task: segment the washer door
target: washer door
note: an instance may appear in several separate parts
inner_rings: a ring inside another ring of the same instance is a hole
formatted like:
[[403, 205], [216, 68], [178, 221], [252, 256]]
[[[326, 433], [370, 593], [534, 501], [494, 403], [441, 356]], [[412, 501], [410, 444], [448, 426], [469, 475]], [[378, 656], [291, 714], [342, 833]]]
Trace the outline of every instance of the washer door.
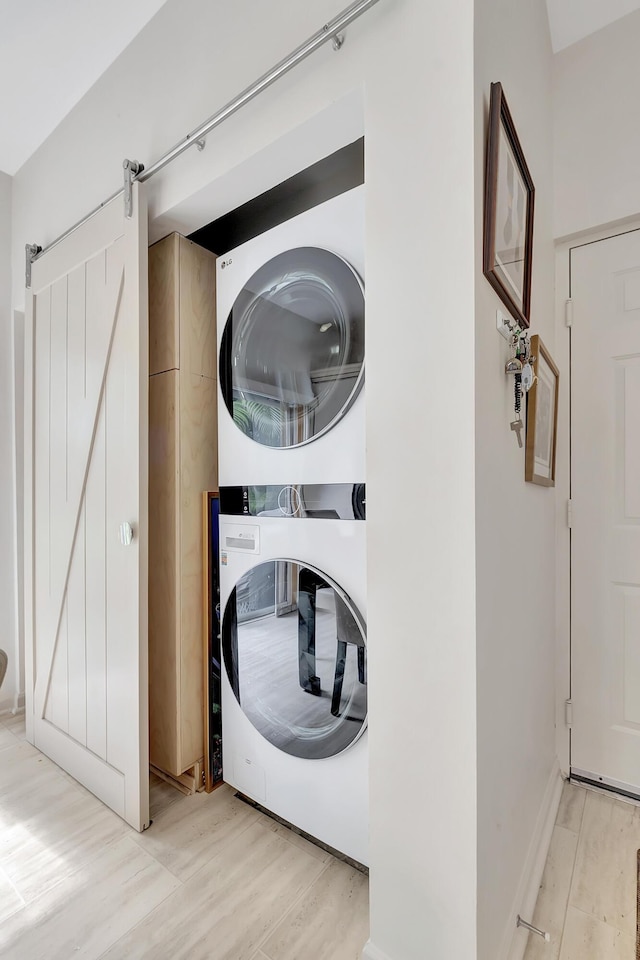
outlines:
[[348, 411], [359, 391], [364, 377], [364, 295], [362, 282], [353, 268], [339, 256], [321, 248], [301, 247], [284, 252], [266, 263], [249, 279], [236, 299], [227, 320], [221, 343], [220, 382], [225, 403], [237, 426], [253, 440], [271, 447], [293, 447], [314, 440], [330, 429]]
[[227, 602], [222, 625], [223, 655], [228, 678], [239, 705], [258, 732], [276, 747], [291, 755], [307, 759], [321, 759], [339, 754], [356, 741], [365, 729], [367, 709], [366, 627], [359, 612], [345, 592], [327, 576], [313, 567], [288, 560], [276, 560], [258, 564], [238, 581]]

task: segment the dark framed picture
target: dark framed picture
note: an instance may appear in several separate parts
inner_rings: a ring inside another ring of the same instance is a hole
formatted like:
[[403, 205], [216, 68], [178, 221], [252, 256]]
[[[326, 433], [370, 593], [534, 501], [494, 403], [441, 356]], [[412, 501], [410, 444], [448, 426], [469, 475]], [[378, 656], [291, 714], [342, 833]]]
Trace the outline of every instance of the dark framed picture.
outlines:
[[534, 382], [527, 396], [525, 467], [525, 480], [545, 486], [555, 486], [559, 371], [539, 336], [531, 337], [531, 352], [535, 358], [533, 366], [534, 374]]
[[530, 320], [530, 300], [533, 246], [534, 187], [505, 97], [501, 83], [492, 83], [491, 91], [485, 189], [483, 273], [521, 327], [528, 328]]

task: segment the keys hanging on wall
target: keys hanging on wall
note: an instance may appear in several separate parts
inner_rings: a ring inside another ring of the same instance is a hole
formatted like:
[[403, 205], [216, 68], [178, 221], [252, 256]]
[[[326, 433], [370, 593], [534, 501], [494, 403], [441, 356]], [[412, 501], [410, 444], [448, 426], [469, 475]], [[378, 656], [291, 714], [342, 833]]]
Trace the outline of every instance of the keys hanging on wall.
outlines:
[[516, 326], [510, 341], [513, 354], [506, 364], [504, 373], [514, 376], [514, 409], [515, 417], [510, 424], [511, 431], [516, 433], [519, 448], [523, 447], [522, 431], [524, 427], [521, 415], [522, 392], [527, 393], [533, 384], [535, 379], [533, 368], [533, 363], [535, 359], [531, 354], [529, 334]]
[[515, 418], [510, 424], [510, 429], [516, 433], [519, 448], [522, 448], [523, 444], [521, 433], [523, 428], [523, 423], [521, 419], [522, 378], [521, 370], [514, 373], [514, 406]]
[[510, 429], [517, 433], [518, 446], [522, 449], [523, 443], [521, 434], [524, 425], [522, 421], [519, 416], [518, 418], [510, 423]]

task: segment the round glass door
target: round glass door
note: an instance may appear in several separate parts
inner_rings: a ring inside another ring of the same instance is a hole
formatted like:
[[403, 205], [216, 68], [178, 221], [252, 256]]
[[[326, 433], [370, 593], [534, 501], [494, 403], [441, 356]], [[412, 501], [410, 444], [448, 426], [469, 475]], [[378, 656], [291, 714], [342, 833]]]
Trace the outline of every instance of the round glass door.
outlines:
[[339, 256], [321, 248], [305, 247], [286, 251], [267, 262], [249, 279], [236, 299], [227, 320], [221, 344], [220, 383], [225, 403], [238, 428], [255, 441], [271, 447], [294, 447], [315, 439], [327, 431], [346, 413], [359, 392], [364, 376], [364, 294], [362, 282], [353, 268]]
[[366, 627], [362, 618], [350, 599], [329, 577], [312, 567], [287, 560], [275, 560], [257, 565], [239, 580], [226, 605], [222, 627], [223, 655], [228, 678], [239, 705], [258, 732], [276, 747], [291, 755], [308, 759], [320, 759], [334, 756], [349, 747], [365, 730], [367, 709]]

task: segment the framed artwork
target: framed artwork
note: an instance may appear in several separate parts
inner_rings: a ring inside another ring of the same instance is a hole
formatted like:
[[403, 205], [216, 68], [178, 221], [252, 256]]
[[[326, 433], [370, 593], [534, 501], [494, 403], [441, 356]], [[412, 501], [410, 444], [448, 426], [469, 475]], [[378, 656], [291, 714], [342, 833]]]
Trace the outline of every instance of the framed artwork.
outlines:
[[545, 486], [555, 486], [559, 371], [539, 336], [531, 337], [531, 351], [534, 358], [534, 382], [527, 396], [525, 467], [525, 480]]
[[533, 243], [534, 187], [505, 97], [500, 83], [492, 83], [491, 90], [485, 190], [483, 272], [521, 328], [528, 328], [530, 320], [530, 301]]

